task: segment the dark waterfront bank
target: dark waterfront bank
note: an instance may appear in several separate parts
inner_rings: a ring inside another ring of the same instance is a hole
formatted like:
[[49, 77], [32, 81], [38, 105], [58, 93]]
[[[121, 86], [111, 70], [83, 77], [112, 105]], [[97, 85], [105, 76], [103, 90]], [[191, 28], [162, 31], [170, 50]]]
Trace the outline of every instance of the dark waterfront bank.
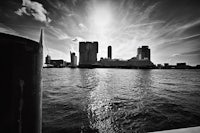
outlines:
[[149, 67], [149, 66], [144, 67], [128, 66], [108, 66], [92, 65], [87, 65], [83, 66], [79, 66], [73, 67], [69, 66], [63, 67], [55, 67], [51, 66], [47, 67], [42, 67], [45, 68], [83, 68], [87, 69], [98, 68], [110, 68], [121, 69], [119, 68], [126, 69], [168, 69], [166, 70], [173, 69], [200, 69], [200, 66], [199, 65], [195, 66], [188, 66], [182, 67], [178, 67], [175, 65], [174, 65], [170, 67], [163, 67], [153, 66]]
[[43, 70], [43, 133], [85, 132], [118, 132], [143, 132], [173, 129], [196, 126], [200, 126], [200, 104], [200, 70], [160, 70], [154, 69], [150, 70], [122, 69], [79, 69], [61, 68], [59, 69], [51, 68]]

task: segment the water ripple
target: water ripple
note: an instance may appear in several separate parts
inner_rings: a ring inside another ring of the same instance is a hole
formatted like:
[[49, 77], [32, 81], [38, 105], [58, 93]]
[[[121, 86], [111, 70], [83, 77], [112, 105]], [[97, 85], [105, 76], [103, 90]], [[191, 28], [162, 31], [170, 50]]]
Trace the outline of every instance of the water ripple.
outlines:
[[107, 133], [136, 132], [145, 132], [163, 130], [185, 127], [196, 126], [200, 126], [200, 88], [200, 71], [194, 70], [142, 70], [120, 69], [66, 69], [44, 69], [43, 74], [43, 133], [55, 133], [78, 132], [82, 133], [93, 132]]

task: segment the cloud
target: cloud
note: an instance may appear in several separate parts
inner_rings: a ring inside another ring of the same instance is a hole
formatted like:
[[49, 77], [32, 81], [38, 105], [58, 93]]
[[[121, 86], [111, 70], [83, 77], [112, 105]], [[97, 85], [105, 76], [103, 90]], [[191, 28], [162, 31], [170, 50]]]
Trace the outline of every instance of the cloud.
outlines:
[[48, 23], [47, 24], [51, 22], [51, 20], [48, 16], [48, 13], [46, 9], [44, 9], [43, 5], [40, 3], [29, 0], [23, 0], [22, 7], [20, 8], [16, 11], [15, 12], [17, 15], [22, 16], [24, 14], [29, 16], [33, 16], [35, 20], [42, 22]]
[[79, 42], [84, 41], [86, 40], [80, 37], [75, 37], [75, 38], [71, 40], [74, 42]]
[[88, 29], [84, 24], [80, 23], [79, 26], [80, 28], [84, 30], [88, 30]]
[[166, 47], [173, 46], [173, 44], [181, 44], [182, 41], [191, 40], [189, 39], [199, 38], [200, 36], [200, 34], [195, 34], [193, 35], [188, 36], [184, 37], [183, 37], [172, 39], [165, 39], [161, 40], [159, 44], [157, 45], [162, 45]]
[[58, 10], [63, 12], [63, 11], [67, 13], [72, 13], [72, 11], [69, 5], [65, 3], [69, 2], [67, 1], [64, 2], [63, 0], [63, 2], [58, 0], [47, 0], [47, 1], [53, 8], [58, 9]]
[[163, 31], [165, 31], [163, 35], [165, 35], [165, 36], [170, 38], [175, 35], [176, 36], [180, 36], [185, 32], [188, 30], [189, 30], [194, 27], [200, 25], [200, 18], [197, 19], [188, 21], [184, 23], [179, 22], [181, 23], [175, 22], [178, 21], [177, 19], [169, 21], [170, 22], [167, 22], [163, 29]]
[[45, 52], [44, 56], [45, 55], [49, 54], [50, 55], [52, 59], [64, 59], [64, 60], [68, 59], [69, 54], [68, 56], [66, 53], [56, 49], [50, 48], [49, 47], [48, 51], [43, 51]]
[[176, 57], [182, 55], [180, 54], [174, 54], [170, 57]]
[[153, 22], [147, 23], [136, 24], [132, 24], [124, 28], [125, 29], [136, 28], [144, 26], [149, 26], [159, 24], [166, 23], [163, 21], [157, 21]]
[[196, 55], [200, 55], [200, 49], [196, 49], [198, 50], [188, 51], [190, 52], [184, 52], [176, 55], [181, 56], [187, 56]]
[[184, 59], [189, 56], [193, 56], [191, 57], [196, 56], [200, 56], [200, 49], [195, 50], [187, 52], [183, 52], [170, 55], [172, 56], [169, 58], [171, 62], [172, 59], [174, 59], [178, 57], [179, 59], [181, 59], [179, 58], [184, 56]]
[[19, 35], [16, 31], [9, 27], [1, 23], [0, 24], [0, 32], [2, 33], [6, 33], [15, 35]]
[[23, 13], [29, 16], [31, 15], [26, 11], [26, 7], [21, 7], [23, 8], [19, 9], [16, 11], [15, 12], [17, 15], [22, 16], [23, 14]]
[[200, 19], [196, 19], [198, 20], [194, 20], [184, 25], [183, 25], [176, 29], [176, 31], [181, 30], [185, 30], [200, 24]]
[[180, 38], [177, 40], [179, 41], [191, 39], [198, 37], [200, 37], [200, 34], [194, 34], [196, 35], [191, 35], [186, 37]]
[[60, 40], [68, 39], [72, 39], [71, 38], [68, 34], [64, 33], [61, 29], [56, 28], [52, 26], [49, 26], [47, 27], [50, 32], [51, 33], [55, 36]]

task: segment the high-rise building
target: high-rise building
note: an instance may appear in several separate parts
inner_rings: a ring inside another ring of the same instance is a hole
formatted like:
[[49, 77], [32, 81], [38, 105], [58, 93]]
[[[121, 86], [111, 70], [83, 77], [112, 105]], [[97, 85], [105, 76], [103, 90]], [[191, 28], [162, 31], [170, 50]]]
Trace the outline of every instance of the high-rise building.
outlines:
[[108, 59], [112, 59], [112, 47], [110, 46], [108, 46]]
[[71, 65], [72, 67], [76, 67], [77, 65], [77, 57], [74, 52], [70, 52], [71, 60]]
[[79, 42], [79, 66], [82, 67], [86, 67], [91, 65], [97, 62], [98, 45], [98, 42]]
[[140, 60], [150, 60], [150, 48], [149, 50], [148, 46], [142, 46], [141, 48], [139, 47], [137, 51], [137, 59]]

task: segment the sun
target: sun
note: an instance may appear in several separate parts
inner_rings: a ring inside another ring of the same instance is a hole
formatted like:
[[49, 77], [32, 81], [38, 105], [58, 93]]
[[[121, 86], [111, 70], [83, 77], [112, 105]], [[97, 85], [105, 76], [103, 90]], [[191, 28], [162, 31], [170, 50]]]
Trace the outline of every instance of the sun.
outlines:
[[116, 18], [116, 14], [115, 9], [112, 4], [111, 1], [107, 1], [95, 0], [93, 1], [87, 5], [87, 22], [88, 26], [89, 34], [86, 35], [87, 40], [95, 40], [99, 42], [99, 49], [101, 49], [101, 52], [99, 52], [98, 57], [103, 57], [107, 56], [103, 54], [107, 53], [103, 51], [107, 49], [107, 44], [111, 45], [112, 35], [113, 34], [112, 32], [116, 30], [115, 28]]
[[93, 26], [96, 26], [96, 28], [105, 28], [111, 24], [112, 22], [112, 12], [110, 6], [106, 4], [97, 4], [99, 5], [95, 6], [91, 12], [90, 16], [92, 21], [91, 22]]
[[112, 18], [111, 14], [109, 10], [104, 8], [99, 8], [98, 10], [97, 8], [95, 12], [94, 10], [94, 17], [93, 15], [94, 19], [94, 24], [97, 26], [102, 28], [108, 26], [110, 23], [111, 25]]

